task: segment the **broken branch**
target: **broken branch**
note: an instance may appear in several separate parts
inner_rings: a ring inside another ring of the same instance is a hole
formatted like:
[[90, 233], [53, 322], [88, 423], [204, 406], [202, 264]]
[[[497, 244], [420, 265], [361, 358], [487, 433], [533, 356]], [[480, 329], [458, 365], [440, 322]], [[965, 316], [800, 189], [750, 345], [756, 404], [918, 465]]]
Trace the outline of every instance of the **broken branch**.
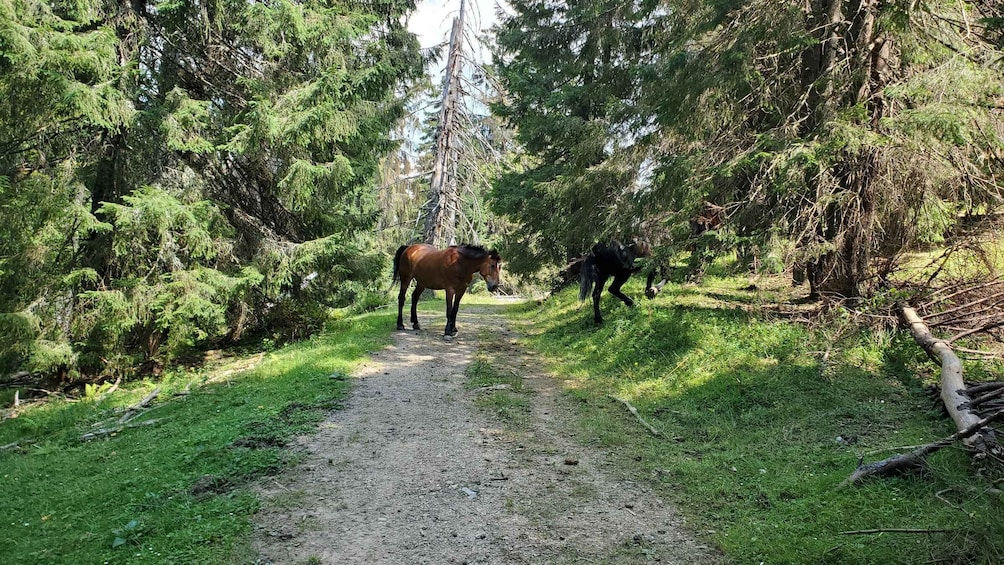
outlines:
[[972, 436], [993, 422], [1004, 420], [1004, 408], [992, 414], [979, 420], [970, 426], [936, 442], [920, 446], [909, 453], [897, 455], [874, 463], [862, 464], [846, 479], [838, 486], [841, 487], [860, 482], [867, 478], [878, 476], [883, 477], [899, 474], [923, 466], [925, 457], [959, 440], [963, 440]]
[[93, 432], [86, 433], [81, 436], [80, 441], [84, 442], [103, 437], [109, 436], [120, 432], [126, 429], [156, 424], [164, 418], [157, 418], [155, 419], [147, 420], [140, 422], [100, 429]]
[[849, 531], [840, 532], [840, 535], [860, 535], [867, 534], [890, 533], [918, 533], [922, 534], [933, 533], [943, 533], [950, 532], [953, 530], [945, 529], [927, 529], [905, 528], [876, 528], [878, 529], [873, 529]]
[[607, 395], [611, 398], [623, 404], [637, 420], [653, 434], [661, 437], [663, 434], [642, 418], [635, 407], [626, 400], [613, 395]]
[[160, 387], [156, 387], [146, 396], [138, 402], [128, 407], [122, 417], [119, 418], [118, 423], [123, 424], [136, 417], [141, 409], [148, 407], [151, 402], [160, 394]]

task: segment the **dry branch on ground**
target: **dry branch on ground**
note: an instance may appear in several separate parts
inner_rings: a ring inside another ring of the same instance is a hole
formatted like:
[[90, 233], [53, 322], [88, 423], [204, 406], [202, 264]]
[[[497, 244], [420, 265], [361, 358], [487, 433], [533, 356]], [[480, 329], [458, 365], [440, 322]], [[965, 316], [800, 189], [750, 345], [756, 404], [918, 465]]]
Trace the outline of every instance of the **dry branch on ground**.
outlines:
[[631, 414], [645, 427], [653, 434], [662, 438], [663, 434], [640, 416], [636, 408], [626, 400], [613, 395], [607, 395], [612, 399], [617, 401], [624, 405]]
[[979, 420], [969, 427], [939, 441], [921, 446], [906, 454], [900, 454], [874, 463], [860, 464], [857, 468], [840, 486], [859, 483], [869, 478], [893, 476], [924, 468], [927, 456], [957, 441], [967, 439], [995, 422], [1004, 420], [1004, 409]]

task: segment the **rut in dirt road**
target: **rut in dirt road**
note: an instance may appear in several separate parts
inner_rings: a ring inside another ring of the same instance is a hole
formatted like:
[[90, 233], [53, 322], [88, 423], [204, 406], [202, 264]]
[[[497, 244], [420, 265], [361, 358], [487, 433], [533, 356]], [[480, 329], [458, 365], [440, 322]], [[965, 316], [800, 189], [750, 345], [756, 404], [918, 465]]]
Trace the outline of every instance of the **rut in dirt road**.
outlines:
[[[257, 517], [255, 548], [259, 563], [386, 564], [426, 564], [721, 563], [721, 554], [697, 541], [683, 526], [682, 519], [645, 486], [628, 480], [607, 461], [603, 452], [578, 445], [566, 427], [570, 415], [554, 380], [533, 372], [541, 370], [514, 346], [514, 337], [496, 306], [475, 306], [462, 309], [459, 318], [460, 336], [446, 342], [435, 328], [442, 327], [442, 317], [425, 325], [432, 330], [397, 332], [393, 345], [377, 353], [358, 375], [358, 381], [342, 409], [331, 414], [316, 434], [297, 441], [306, 454], [303, 464], [261, 485], [263, 508]], [[503, 429], [473, 403], [479, 391], [466, 389], [464, 371], [480, 348], [492, 364], [519, 372], [530, 407], [527, 425], [516, 432]]]

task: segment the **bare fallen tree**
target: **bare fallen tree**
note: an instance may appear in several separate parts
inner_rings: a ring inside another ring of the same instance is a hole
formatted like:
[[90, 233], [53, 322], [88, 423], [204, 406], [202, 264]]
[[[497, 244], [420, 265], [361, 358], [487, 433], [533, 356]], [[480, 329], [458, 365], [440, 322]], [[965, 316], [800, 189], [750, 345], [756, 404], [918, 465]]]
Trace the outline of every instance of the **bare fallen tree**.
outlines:
[[908, 453], [896, 455], [880, 461], [865, 464], [860, 462], [857, 468], [840, 486], [859, 483], [868, 478], [894, 476], [925, 468], [927, 456], [960, 440], [965, 442], [979, 432], [989, 429], [989, 424], [997, 421], [1004, 420], [1004, 408], [989, 416], [978, 420], [970, 426], [936, 442], [920, 446]]
[[[998, 461], [1004, 461], [1004, 453], [990, 424], [1004, 419], [1004, 408], [988, 403], [1004, 395], [1004, 387], [997, 383], [990, 383], [986, 386], [967, 388], [964, 382], [962, 362], [953, 351], [949, 341], [937, 338], [914, 308], [903, 306], [900, 310], [901, 319], [910, 329], [914, 339], [941, 368], [941, 398], [958, 431], [950, 436], [935, 442], [921, 446], [909, 452], [871, 463], [860, 462], [857, 468], [841, 485], [856, 484], [868, 478], [892, 476], [924, 468], [926, 456], [960, 440], [975, 452], [978, 458], [992, 458]], [[979, 405], [992, 406], [990, 415], [981, 416], [977, 411]], [[983, 393], [974, 399], [969, 395]]]
[[[912, 307], [902, 307], [901, 312], [904, 323], [908, 325], [915, 341], [919, 345], [941, 366], [941, 397], [948, 413], [959, 431], [968, 430], [982, 419], [972, 408], [971, 400], [968, 396], [963, 378], [963, 369], [962, 362], [953, 351], [948, 341], [936, 338], [923, 320]], [[992, 428], [976, 429], [966, 440], [967, 445], [981, 451], [1001, 451]]]

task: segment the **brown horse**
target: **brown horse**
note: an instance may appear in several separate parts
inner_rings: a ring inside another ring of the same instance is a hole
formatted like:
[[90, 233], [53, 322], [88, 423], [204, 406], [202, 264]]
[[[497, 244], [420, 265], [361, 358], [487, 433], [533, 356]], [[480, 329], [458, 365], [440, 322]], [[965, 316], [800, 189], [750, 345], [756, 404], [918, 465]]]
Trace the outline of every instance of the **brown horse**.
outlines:
[[457, 335], [456, 318], [460, 301], [477, 271], [484, 279], [490, 292], [498, 287], [500, 276], [500, 255], [495, 251], [488, 251], [479, 246], [467, 245], [452, 246], [441, 251], [428, 244], [415, 244], [410, 246], [401, 246], [395, 254], [392, 279], [397, 280], [400, 276], [401, 286], [398, 299], [399, 305], [397, 329], [404, 330], [403, 307], [408, 288], [413, 278], [416, 282], [411, 305], [411, 322], [415, 331], [420, 329], [416, 311], [419, 298], [425, 289], [446, 290], [446, 311], [447, 319], [444, 337]]

